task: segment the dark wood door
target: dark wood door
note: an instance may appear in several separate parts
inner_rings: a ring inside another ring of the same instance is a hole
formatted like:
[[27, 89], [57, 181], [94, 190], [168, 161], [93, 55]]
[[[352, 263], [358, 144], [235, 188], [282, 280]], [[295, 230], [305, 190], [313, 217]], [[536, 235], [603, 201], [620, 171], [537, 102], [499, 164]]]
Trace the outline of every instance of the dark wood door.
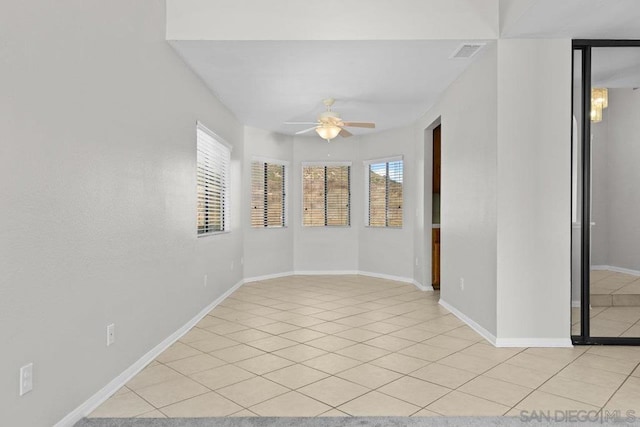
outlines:
[[433, 193], [439, 194], [441, 190], [441, 127], [439, 124], [433, 131]]

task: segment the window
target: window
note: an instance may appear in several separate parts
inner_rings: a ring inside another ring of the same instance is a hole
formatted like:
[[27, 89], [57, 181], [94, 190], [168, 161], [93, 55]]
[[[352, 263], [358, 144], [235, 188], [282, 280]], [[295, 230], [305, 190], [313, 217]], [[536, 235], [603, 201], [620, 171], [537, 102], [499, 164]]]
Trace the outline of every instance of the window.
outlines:
[[303, 226], [350, 226], [350, 163], [333, 163], [331, 164], [303, 164]]
[[284, 227], [286, 224], [286, 197], [285, 164], [277, 162], [265, 161], [253, 161], [251, 167], [251, 183], [252, 187], [251, 198], [251, 227]]
[[402, 227], [403, 223], [403, 162], [402, 157], [396, 157], [394, 158], [370, 161], [365, 162], [366, 169], [366, 173], [368, 208], [366, 221], [368, 226], [375, 227]]
[[228, 218], [229, 202], [230, 157], [231, 153], [230, 147], [212, 132], [198, 122], [197, 129], [197, 235], [203, 235], [230, 230]]

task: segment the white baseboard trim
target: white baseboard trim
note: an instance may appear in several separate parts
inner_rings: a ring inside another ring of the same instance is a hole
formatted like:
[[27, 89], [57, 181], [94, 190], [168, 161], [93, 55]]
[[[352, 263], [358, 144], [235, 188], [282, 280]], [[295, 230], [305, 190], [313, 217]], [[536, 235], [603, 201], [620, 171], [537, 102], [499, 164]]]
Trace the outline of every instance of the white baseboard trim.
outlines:
[[412, 284], [420, 290], [425, 291], [433, 291], [433, 287], [426, 287], [424, 286], [414, 279], [405, 277], [391, 275], [379, 273], [369, 272], [363, 271], [359, 271], [358, 274], [371, 277], [379, 278], [396, 281]]
[[299, 270], [292, 273], [294, 275], [316, 276], [321, 275], [357, 275], [360, 273], [356, 270], [329, 270], [325, 271], [319, 270], [314, 270], [310, 271], [304, 270]]
[[415, 280], [411, 278], [371, 272], [355, 270], [331, 270], [329, 271], [296, 271], [292, 274], [299, 275], [360, 275], [396, 281], [412, 284], [422, 291], [433, 291], [432, 287], [425, 287]]
[[445, 301], [441, 297], [439, 300], [439, 304], [445, 308], [483, 337], [493, 345], [496, 346], [496, 337], [484, 328], [454, 307]]
[[600, 270], [611, 271], [636, 276], [640, 276], [640, 271], [620, 267], [605, 265], [595, 265], [590, 267], [593, 270]]
[[249, 283], [253, 282], [266, 280], [290, 276], [294, 274], [293, 270], [288, 272], [278, 273], [277, 273], [247, 278], [244, 279], [244, 283]]
[[71, 427], [94, 410], [103, 403], [159, 355], [184, 335], [213, 309], [244, 284], [259, 281], [295, 275], [363, 275], [414, 284], [418, 289], [428, 291], [433, 289], [424, 289], [418, 282], [413, 279], [383, 274], [348, 270], [342, 271], [333, 271], [293, 271], [253, 277], [241, 280], [202, 310], [184, 325], [144, 355], [92, 396], [54, 425], [54, 427]]
[[211, 303], [204, 308], [194, 317], [184, 325], [144, 355], [100, 390], [54, 425], [54, 427], [71, 427], [98, 407], [136, 375], [159, 355], [184, 335], [213, 309], [243, 284], [245, 280], [241, 280]]
[[570, 338], [498, 338], [496, 341], [496, 347], [564, 347], [573, 347], [572, 342]]

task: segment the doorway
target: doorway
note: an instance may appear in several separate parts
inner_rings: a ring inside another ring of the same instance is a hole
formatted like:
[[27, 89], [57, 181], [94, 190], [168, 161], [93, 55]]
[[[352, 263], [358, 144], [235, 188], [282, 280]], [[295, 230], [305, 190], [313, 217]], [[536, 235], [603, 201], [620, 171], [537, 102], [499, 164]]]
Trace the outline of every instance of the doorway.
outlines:
[[433, 138], [432, 175], [432, 219], [431, 223], [432, 259], [432, 286], [434, 290], [440, 290], [440, 240], [441, 236], [440, 229], [441, 186], [441, 125], [437, 125], [433, 130], [432, 134]]
[[640, 41], [580, 40], [573, 42], [572, 186], [572, 339], [575, 344], [595, 344], [640, 345], [640, 224], [638, 220], [640, 216], [640, 170], [637, 166], [640, 162], [640, 106]]

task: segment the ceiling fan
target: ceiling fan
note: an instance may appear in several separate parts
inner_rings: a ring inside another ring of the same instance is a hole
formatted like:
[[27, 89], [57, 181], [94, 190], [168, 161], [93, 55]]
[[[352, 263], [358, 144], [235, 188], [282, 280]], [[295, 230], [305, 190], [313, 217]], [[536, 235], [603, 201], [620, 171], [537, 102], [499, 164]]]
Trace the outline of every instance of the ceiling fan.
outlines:
[[335, 101], [333, 98], [328, 98], [322, 101], [326, 108], [326, 110], [319, 115], [317, 122], [284, 122], [288, 125], [315, 125], [312, 127], [296, 132], [296, 135], [303, 134], [315, 130], [319, 136], [328, 142], [332, 139], [339, 135], [343, 137], [349, 137], [353, 135], [352, 133], [343, 128], [348, 127], [375, 128], [375, 123], [365, 122], [346, 122], [342, 120], [339, 114], [331, 109]]

